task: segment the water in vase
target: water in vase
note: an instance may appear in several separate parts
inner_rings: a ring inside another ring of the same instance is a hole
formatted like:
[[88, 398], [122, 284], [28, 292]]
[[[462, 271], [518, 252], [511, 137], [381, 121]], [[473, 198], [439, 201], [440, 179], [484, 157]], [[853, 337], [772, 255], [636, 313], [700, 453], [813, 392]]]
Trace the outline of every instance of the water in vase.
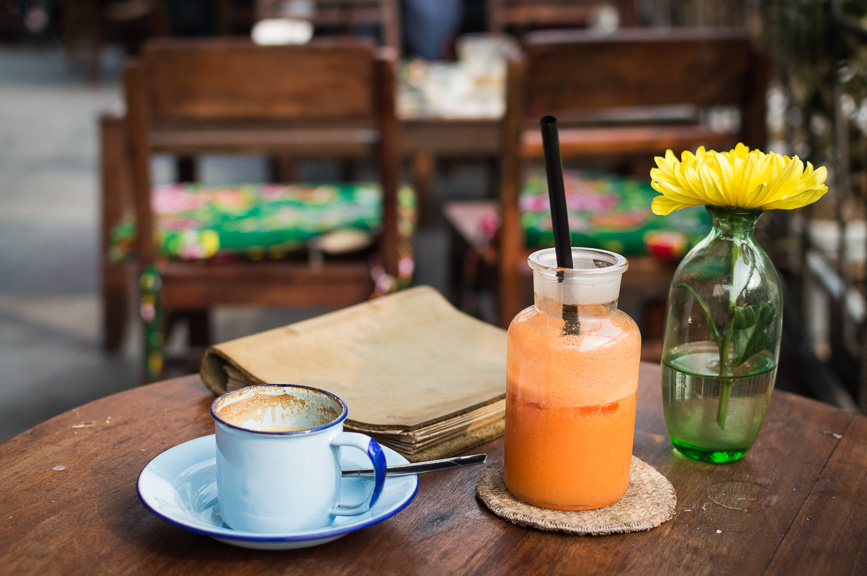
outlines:
[[[739, 459], [750, 449], [758, 434], [765, 416], [776, 373], [776, 367], [772, 358], [764, 353], [757, 354], [736, 368], [726, 377], [719, 376], [719, 352], [714, 342], [697, 342], [679, 346], [668, 353], [662, 363], [662, 390], [664, 401], [666, 423], [672, 442], [678, 451], [692, 458], [710, 462], [725, 462]], [[722, 398], [728, 386], [728, 402]], [[721, 411], [720, 402], [725, 404]]]

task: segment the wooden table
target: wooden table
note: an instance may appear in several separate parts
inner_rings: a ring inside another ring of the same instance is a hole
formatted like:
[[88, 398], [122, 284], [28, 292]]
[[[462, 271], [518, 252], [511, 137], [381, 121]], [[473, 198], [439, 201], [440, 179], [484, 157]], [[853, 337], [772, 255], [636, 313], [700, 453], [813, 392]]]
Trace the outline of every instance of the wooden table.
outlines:
[[[652, 531], [601, 537], [577, 537], [517, 527], [493, 515], [476, 499], [474, 489], [480, 467], [423, 476], [417, 497], [403, 512], [381, 523], [319, 547], [292, 551], [270, 552], [237, 548], [179, 528], [152, 515], [140, 502], [135, 489], [139, 471], [159, 453], [179, 443], [214, 432], [208, 408], [213, 398], [196, 375], [133, 389], [85, 405], [47, 421], [0, 445], [0, 565], [7, 574], [151, 573], [156, 574], [576, 574], [866, 574], [867, 565], [867, 418], [785, 392], [775, 392], [765, 425], [753, 450], [741, 462], [715, 466], [678, 457], [668, 441], [662, 416], [658, 365], [642, 364], [634, 453], [666, 475], [677, 490], [678, 503], [675, 518]], [[501, 438], [480, 447], [493, 461], [502, 456], [503, 442]], [[747, 498], [747, 510], [737, 509], [737, 495]], [[707, 494], [727, 493], [720, 506]]]
[[430, 116], [426, 117], [401, 117], [401, 147], [404, 157], [409, 158], [412, 184], [417, 196], [421, 224], [427, 224], [432, 220], [436, 207], [433, 188], [436, 174], [436, 160], [444, 158], [480, 161], [484, 162], [487, 174], [486, 193], [489, 197], [498, 198], [499, 192], [500, 117], [474, 118], [446, 118]]

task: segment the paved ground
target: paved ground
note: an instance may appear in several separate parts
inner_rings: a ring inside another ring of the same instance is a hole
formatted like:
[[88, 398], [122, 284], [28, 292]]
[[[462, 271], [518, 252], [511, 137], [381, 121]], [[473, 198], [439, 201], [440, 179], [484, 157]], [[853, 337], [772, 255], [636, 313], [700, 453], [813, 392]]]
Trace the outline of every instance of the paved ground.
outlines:
[[94, 120], [97, 110], [118, 98], [117, 83], [109, 81], [99, 88], [85, 87], [60, 52], [0, 47], [0, 246], [0, 376], [0, 441], [40, 421], [83, 402], [132, 386], [135, 382], [133, 355], [104, 356], [99, 349], [99, 319], [97, 295], [97, 175]]

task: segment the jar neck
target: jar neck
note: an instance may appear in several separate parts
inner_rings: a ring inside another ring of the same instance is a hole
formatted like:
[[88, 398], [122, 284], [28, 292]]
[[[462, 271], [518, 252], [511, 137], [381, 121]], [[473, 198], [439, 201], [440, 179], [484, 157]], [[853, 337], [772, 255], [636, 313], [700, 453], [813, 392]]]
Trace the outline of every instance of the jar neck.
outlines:
[[563, 301], [562, 297], [553, 297], [546, 295], [552, 292], [547, 289], [544, 294], [534, 290], [534, 307], [537, 312], [548, 317], [569, 320], [576, 320], [590, 318], [600, 318], [609, 317], [615, 314], [618, 308], [618, 300], [600, 304], [571, 304]]
[[705, 206], [711, 218], [711, 224], [714, 230], [718, 232], [721, 237], [734, 239], [737, 238], [744, 239], [753, 237], [756, 224], [758, 220], [764, 212], [760, 210], [750, 211], [739, 211], [721, 208], [713, 206]]

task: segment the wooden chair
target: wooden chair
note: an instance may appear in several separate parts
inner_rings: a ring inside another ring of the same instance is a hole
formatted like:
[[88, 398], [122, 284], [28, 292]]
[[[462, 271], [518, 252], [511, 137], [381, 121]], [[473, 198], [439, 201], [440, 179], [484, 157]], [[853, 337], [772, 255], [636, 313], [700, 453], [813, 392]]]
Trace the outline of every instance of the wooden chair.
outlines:
[[[518, 199], [529, 164], [544, 158], [538, 119], [549, 114], [558, 118], [563, 164], [607, 156], [625, 158], [641, 166], [638, 176], [649, 181], [648, 170], [655, 155], [663, 155], [667, 149], [728, 148], [740, 141], [752, 147], [765, 145], [765, 99], [767, 71], [766, 60], [754, 51], [745, 32], [733, 30], [668, 30], [630, 29], [607, 35], [581, 31], [552, 31], [531, 33], [525, 37], [522, 51], [511, 58], [508, 66], [505, 115], [502, 126], [502, 162], [498, 272], [499, 320], [504, 327], [527, 302], [524, 281], [528, 274], [527, 257], [534, 247], [526, 246]], [[630, 271], [624, 278], [623, 291], [636, 286], [646, 289], [656, 285], [664, 294], [676, 263], [647, 257], [630, 257]], [[740, 123], [734, 131], [721, 131], [706, 123], [709, 107], [733, 107], [740, 112]]]
[[346, 36], [356, 35], [356, 29], [360, 26], [374, 25], [379, 27], [382, 45], [392, 48], [399, 56], [401, 52], [401, 30], [398, 0], [256, 0], [256, 12], [255, 16], [257, 20], [284, 17], [299, 18], [310, 22], [317, 27], [329, 27]]
[[190, 261], [166, 256], [158, 247], [152, 199], [151, 158], [156, 153], [190, 156], [213, 153], [295, 154], [328, 156], [367, 155], [376, 159], [382, 199], [381, 220], [373, 257], [387, 274], [398, 278], [398, 243], [399, 126], [395, 114], [395, 55], [365, 42], [316, 43], [300, 46], [259, 47], [247, 41], [213, 40], [165, 40], [147, 44], [140, 59], [129, 66], [124, 77], [132, 157], [133, 189], [135, 208], [135, 259], [140, 276], [145, 307], [155, 306], [145, 317], [148, 378], [158, 378], [162, 366], [159, 346], [164, 338], [161, 310], [201, 313], [219, 305], [238, 304], [291, 307], [342, 306], [364, 301], [374, 293], [370, 256], [330, 258], [305, 252], [296, 257], [267, 261], [207, 259]]
[[489, 31], [497, 33], [508, 32], [520, 38], [526, 33], [536, 29], [553, 28], [585, 28], [589, 26], [595, 10], [606, 7], [613, 7], [617, 9], [621, 27], [637, 26], [635, 0], [487, 0], [486, 5]]

